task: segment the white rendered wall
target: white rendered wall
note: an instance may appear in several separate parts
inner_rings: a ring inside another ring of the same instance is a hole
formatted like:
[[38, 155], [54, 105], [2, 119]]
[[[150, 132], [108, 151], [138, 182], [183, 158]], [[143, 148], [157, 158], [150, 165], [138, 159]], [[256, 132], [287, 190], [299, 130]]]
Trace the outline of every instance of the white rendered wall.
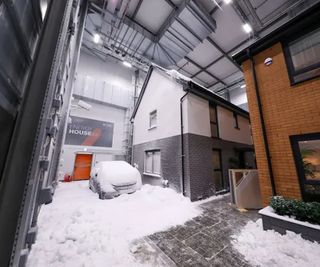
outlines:
[[[168, 76], [161, 71], [155, 68], [150, 78], [134, 120], [134, 139], [133, 144], [135, 145], [181, 134], [180, 121], [180, 98], [186, 93], [182, 90], [182, 86], [172, 78]], [[211, 137], [209, 103], [208, 101], [190, 93], [183, 101], [183, 119], [184, 133], [190, 133], [204, 136]], [[238, 120], [240, 130], [234, 128], [233, 112], [221, 107], [217, 107], [220, 139], [247, 144], [252, 144], [251, 135], [249, 124], [249, 120], [239, 115]], [[149, 115], [153, 110], [157, 110], [157, 127], [149, 130]]]
[[249, 120], [239, 115], [238, 116], [238, 124], [240, 129], [238, 129], [234, 128], [234, 121], [233, 112], [222, 107], [218, 106], [217, 109], [219, 129], [219, 136], [221, 139], [240, 143], [253, 145], [252, 144], [251, 134]]
[[[133, 144], [135, 145], [172, 136], [179, 135], [181, 130], [180, 125], [180, 99], [185, 93], [182, 89], [182, 85], [178, 84], [174, 79], [169, 77], [161, 71], [155, 68], [153, 71], [137, 112], [134, 121], [134, 139]], [[149, 113], [157, 109], [157, 127], [149, 130]], [[184, 101], [184, 111], [187, 104]], [[187, 129], [187, 124], [185, 123], [185, 132]]]
[[187, 132], [190, 133], [204, 136], [211, 137], [210, 121], [209, 106], [209, 102], [206, 100], [192, 94], [189, 94], [187, 99], [188, 107], [188, 117]]

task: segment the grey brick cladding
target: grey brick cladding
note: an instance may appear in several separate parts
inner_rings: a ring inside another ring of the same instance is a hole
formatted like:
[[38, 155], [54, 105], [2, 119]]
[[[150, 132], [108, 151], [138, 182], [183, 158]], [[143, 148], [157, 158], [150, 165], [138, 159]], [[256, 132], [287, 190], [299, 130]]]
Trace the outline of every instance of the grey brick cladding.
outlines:
[[145, 151], [159, 149], [161, 153], [161, 177], [164, 179], [169, 181], [169, 186], [179, 192], [181, 192], [181, 152], [180, 135], [171, 137], [160, 139], [153, 141], [140, 144], [133, 146], [133, 158], [132, 163], [138, 164], [138, 169], [142, 175], [143, 183], [147, 183], [155, 185], [162, 185], [161, 178], [154, 177], [146, 175], [143, 175], [144, 169], [144, 163]]
[[[230, 158], [236, 157], [236, 149], [245, 149], [252, 148], [252, 146], [203, 136], [192, 134], [184, 134], [185, 160], [185, 195], [189, 197], [193, 201], [211, 196], [215, 194], [215, 190], [213, 182], [212, 149], [221, 149], [222, 165], [224, 181], [225, 185], [228, 185], [228, 170], [230, 167]], [[147, 183], [155, 185], [162, 185], [162, 179], [143, 174], [144, 168], [144, 161], [145, 151], [157, 149], [161, 150], [161, 177], [169, 182], [169, 186], [179, 192], [181, 192], [181, 146], [180, 135], [157, 140], [133, 146], [133, 159], [132, 163], [138, 164], [138, 169], [142, 175], [143, 183]], [[251, 159], [252, 165], [255, 160]]]

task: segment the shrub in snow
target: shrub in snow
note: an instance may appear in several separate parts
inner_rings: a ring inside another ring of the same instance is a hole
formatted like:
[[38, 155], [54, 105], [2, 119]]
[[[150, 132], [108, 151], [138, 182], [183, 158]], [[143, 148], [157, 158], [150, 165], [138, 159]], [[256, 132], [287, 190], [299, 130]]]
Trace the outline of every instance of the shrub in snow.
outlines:
[[289, 216], [301, 221], [306, 221], [310, 223], [319, 224], [320, 226], [320, 203], [314, 202], [304, 202], [300, 200], [290, 199], [286, 199], [280, 196], [276, 196], [271, 198], [270, 205], [273, 208], [277, 214], [284, 216], [285, 215]]

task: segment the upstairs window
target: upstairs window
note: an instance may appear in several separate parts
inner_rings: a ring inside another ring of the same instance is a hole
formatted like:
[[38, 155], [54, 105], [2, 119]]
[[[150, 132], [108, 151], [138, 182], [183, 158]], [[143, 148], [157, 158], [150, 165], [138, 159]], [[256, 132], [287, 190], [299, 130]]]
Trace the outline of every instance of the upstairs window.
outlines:
[[210, 121], [211, 133], [211, 137], [215, 137], [217, 138], [219, 137], [218, 126], [217, 114], [217, 110], [216, 106], [210, 106]]
[[288, 69], [290, 78], [291, 84], [299, 83], [300, 82], [320, 76], [320, 28], [313, 31], [285, 44], [285, 48], [284, 50]]
[[155, 110], [151, 112], [149, 116], [149, 127], [150, 129], [153, 128], [157, 127], [157, 110]]
[[239, 129], [238, 115], [236, 112], [233, 112], [234, 126], [234, 128], [239, 130], [240, 128]]
[[146, 174], [157, 175], [155, 176], [160, 176], [160, 169], [161, 163], [160, 152], [159, 150], [155, 150], [153, 151], [146, 151], [145, 154], [145, 158], [144, 171]]

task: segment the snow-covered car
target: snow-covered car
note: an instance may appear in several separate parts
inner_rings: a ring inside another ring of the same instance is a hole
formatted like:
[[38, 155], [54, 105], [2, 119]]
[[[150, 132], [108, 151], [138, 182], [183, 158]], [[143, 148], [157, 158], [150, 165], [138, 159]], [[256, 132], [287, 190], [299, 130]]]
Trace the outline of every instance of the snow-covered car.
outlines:
[[141, 188], [142, 184], [141, 180], [141, 176], [138, 170], [126, 162], [124, 161], [103, 161], [96, 164], [96, 165], [92, 170], [90, 174], [89, 187], [94, 193], [98, 193], [100, 199], [110, 199], [125, 193], [132, 193]]

